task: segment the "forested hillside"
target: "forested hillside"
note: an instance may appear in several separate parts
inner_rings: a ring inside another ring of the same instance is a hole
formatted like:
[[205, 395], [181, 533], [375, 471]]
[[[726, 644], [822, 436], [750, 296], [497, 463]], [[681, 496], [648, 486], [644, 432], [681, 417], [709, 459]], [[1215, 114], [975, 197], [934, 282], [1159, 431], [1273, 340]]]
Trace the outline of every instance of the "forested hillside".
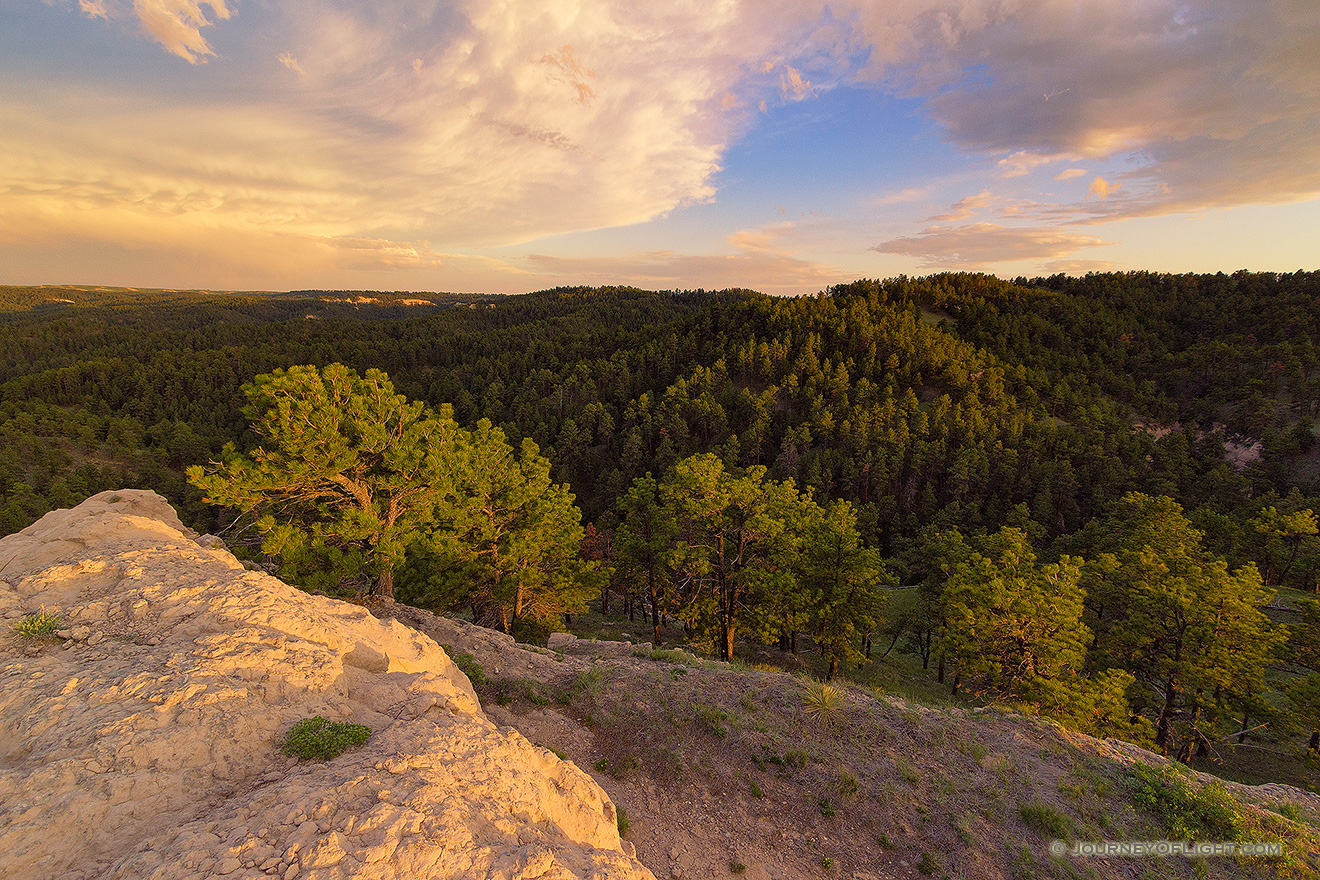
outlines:
[[[1151, 742], [1186, 759], [1213, 751], [1225, 734], [1264, 723], [1279, 741], [1294, 742], [1320, 721], [1320, 611], [1305, 598], [1320, 589], [1317, 464], [1313, 423], [1320, 394], [1320, 273], [1180, 276], [1132, 273], [1008, 281], [972, 274], [857, 282], [805, 298], [777, 299], [742, 290], [668, 292], [572, 288], [504, 298], [318, 291], [279, 295], [5, 288], [0, 330], [0, 527], [6, 533], [101, 489], [138, 484], [163, 492], [200, 531], [223, 531], [234, 516], [204, 504], [182, 470], [218, 458], [225, 443], [253, 446], [241, 388], [258, 375], [300, 364], [383, 370], [400, 393], [436, 408], [450, 403], [456, 422], [470, 428], [487, 418], [512, 444], [532, 438], [589, 523], [587, 557], [615, 570], [616, 591], [688, 622], [689, 633], [734, 641], [732, 622], [701, 618], [683, 591], [708, 562], [659, 554], [674, 590], [646, 596], [640, 522], [652, 513], [692, 525], [698, 515], [678, 502], [695, 485], [765, 494], [747, 513], [779, 518], [783, 535], [836, 536], [840, 553], [872, 553], [848, 570], [871, 572], [868, 589], [834, 604], [868, 606], [858, 619], [826, 618], [816, 608], [829, 593], [828, 562], [758, 560], [756, 588], [726, 599], [740, 608], [739, 637], [791, 646], [801, 630], [846, 667], [884, 650], [910, 653], [949, 689], [1029, 703], [1078, 727]], [[816, 592], [789, 597], [788, 575]], [[403, 573], [426, 581], [419, 557]]]

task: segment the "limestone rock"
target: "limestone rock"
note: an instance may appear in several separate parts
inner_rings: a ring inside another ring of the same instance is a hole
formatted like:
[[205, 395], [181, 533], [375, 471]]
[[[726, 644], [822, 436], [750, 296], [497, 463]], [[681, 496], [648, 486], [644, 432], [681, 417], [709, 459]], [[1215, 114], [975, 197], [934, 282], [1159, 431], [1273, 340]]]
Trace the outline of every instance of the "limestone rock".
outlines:
[[[97, 495], [75, 509], [52, 512], [28, 529], [0, 540], [0, 612], [49, 610], [68, 622], [89, 609], [102, 644], [54, 641], [35, 650], [6, 628], [0, 631], [0, 877], [196, 878], [524, 878], [654, 878], [620, 845], [614, 805], [584, 772], [485, 718], [469, 682], [432, 640], [394, 621], [381, 622], [358, 606], [305, 594], [263, 573], [248, 571], [222, 547], [196, 544], [164, 499], [147, 491], [124, 490]], [[329, 761], [299, 763], [280, 753], [278, 743], [295, 721], [314, 715], [368, 725], [374, 732], [366, 744]]]

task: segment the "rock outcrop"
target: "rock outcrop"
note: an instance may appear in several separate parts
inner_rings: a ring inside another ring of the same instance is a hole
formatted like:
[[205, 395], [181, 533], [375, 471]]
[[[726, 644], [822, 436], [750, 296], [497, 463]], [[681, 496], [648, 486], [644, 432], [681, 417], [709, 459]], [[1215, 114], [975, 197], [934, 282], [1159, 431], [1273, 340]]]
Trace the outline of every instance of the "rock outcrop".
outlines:
[[[246, 571], [225, 549], [198, 544], [164, 500], [150, 491], [105, 492], [0, 541], [0, 835], [0, 876], [12, 878], [404, 878], [653, 878], [618, 835], [614, 805], [585, 773], [485, 717], [469, 682], [432, 640], [395, 621], [381, 622], [358, 606], [308, 595], [263, 573]], [[282, 755], [278, 743], [297, 720], [315, 715], [369, 726], [370, 741], [327, 762], [300, 762]], [[61, 632], [44, 640], [21, 637], [12, 624], [41, 609], [60, 617]]]

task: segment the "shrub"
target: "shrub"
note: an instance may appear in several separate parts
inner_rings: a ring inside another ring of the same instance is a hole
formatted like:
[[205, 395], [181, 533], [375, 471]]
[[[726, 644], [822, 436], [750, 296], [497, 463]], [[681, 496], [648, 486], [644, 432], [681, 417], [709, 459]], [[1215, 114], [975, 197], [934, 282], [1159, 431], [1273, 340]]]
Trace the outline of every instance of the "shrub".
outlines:
[[754, 779], [750, 783], [750, 794], [754, 797], [759, 799], [765, 797], [765, 793], [760, 787]]
[[488, 682], [483, 667], [472, 654], [464, 652], [455, 654], [447, 649], [455, 665], [467, 676], [474, 687], [482, 687]]
[[303, 760], [315, 759], [330, 760], [348, 749], [365, 743], [372, 733], [369, 727], [343, 722], [331, 722], [319, 715], [296, 722], [284, 739], [281, 749], [284, 754]]
[[630, 829], [630, 823], [625, 809], [616, 805], [616, 822], [618, 833], [622, 837], [626, 836]]
[[1244, 829], [1241, 807], [1222, 785], [1212, 783], [1194, 790], [1181, 773], [1171, 768], [1161, 769], [1137, 763], [1129, 772], [1129, 786], [1136, 804], [1161, 819], [1170, 835], [1177, 840], [1239, 840]]
[[829, 857], [822, 857], [820, 862], [822, 869], [827, 870], [832, 869], [833, 865], [833, 860]]
[[827, 818], [831, 818], [836, 815], [836, 811], [829, 799], [821, 799], [818, 803], [820, 814]]
[[730, 872], [734, 874], [742, 874], [746, 869], [746, 865], [736, 860], [730, 860], [729, 867]]
[[923, 851], [920, 859], [916, 866], [917, 870], [924, 875], [930, 875], [939, 870], [939, 865], [937, 860], [928, 852]]
[[801, 696], [806, 716], [815, 723], [824, 724], [831, 724], [842, 715], [847, 703], [845, 691], [826, 682], [811, 682], [804, 687]]
[[50, 637], [60, 628], [60, 619], [55, 615], [44, 610], [26, 616], [21, 620], [13, 625], [13, 630], [22, 637], [32, 639]]

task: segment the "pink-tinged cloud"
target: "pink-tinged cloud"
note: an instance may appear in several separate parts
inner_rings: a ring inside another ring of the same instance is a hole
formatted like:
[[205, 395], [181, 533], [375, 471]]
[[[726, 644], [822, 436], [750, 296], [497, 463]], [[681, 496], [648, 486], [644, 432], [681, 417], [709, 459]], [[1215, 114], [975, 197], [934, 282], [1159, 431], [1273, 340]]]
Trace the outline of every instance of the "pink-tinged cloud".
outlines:
[[280, 64], [301, 76], [306, 75], [304, 71], [296, 58], [290, 52], [282, 52], [276, 57]]
[[168, 51], [192, 63], [204, 63], [207, 56], [213, 56], [214, 52], [201, 33], [201, 28], [211, 24], [203, 8], [208, 6], [217, 19], [229, 19], [231, 14], [224, 0], [134, 0], [134, 11], [146, 32], [155, 39]]
[[1064, 181], [1087, 175], [1087, 173], [1084, 169], [1078, 168], [1069, 168], [1054, 176], [1054, 180], [1060, 181]]
[[1122, 183], [1111, 183], [1103, 178], [1098, 176], [1093, 179], [1088, 190], [1087, 198], [1094, 196], [1100, 200], [1104, 200], [1112, 193], [1121, 187]]
[[959, 222], [967, 219], [990, 205], [993, 197], [988, 189], [976, 195], [966, 197], [960, 200], [947, 212], [927, 218], [929, 222], [943, 223], [948, 222]]
[[625, 284], [652, 289], [673, 289], [745, 287], [776, 295], [793, 295], [816, 292], [831, 285], [854, 279], [836, 267], [796, 256], [788, 245], [797, 229], [793, 223], [786, 221], [751, 230], [741, 230], [728, 237], [728, 243], [737, 253], [727, 254], [683, 254], [670, 251], [649, 251], [620, 256], [570, 258], [540, 254], [529, 255], [524, 262], [531, 270], [553, 279], [553, 283]]
[[989, 223], [979, 223], [961, 227], [930, 227], [918, 235], [893, 239], [877, 245], [872, 249], [880, 253], [920, 257], [924, 268], [967, 267], [982, 267], [1008, 262], [1065, 257], [1081, 249], [1112, 244], [1099, 238], [1054, 227], [1010, 227]]

